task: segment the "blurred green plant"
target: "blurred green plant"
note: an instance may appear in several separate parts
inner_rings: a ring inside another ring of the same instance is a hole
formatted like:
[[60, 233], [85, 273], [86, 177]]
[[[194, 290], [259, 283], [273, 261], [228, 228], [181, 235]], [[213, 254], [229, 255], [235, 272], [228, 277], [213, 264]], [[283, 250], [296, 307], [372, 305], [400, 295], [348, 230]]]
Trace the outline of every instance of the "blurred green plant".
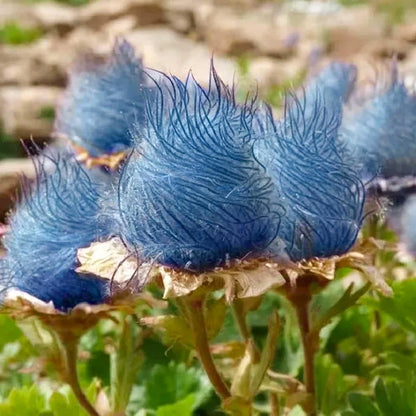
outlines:
[[280, 84], [272, 86], [269, 90], [265, 93], [264, 98], [271, 106], [276, 107], [282, 107], [284, 100], [286, 94], [291, 90], [295, 90], [300, 87], [303, 83], [307, 74], [306, 70], [300, 70], [291, 78], [286, 80]]
[[386, 17], [387, 21], [390, 25], [396, 25], [404, 22], [406, 15], [413, 11], [413, 13], [416, 9], [416, 2], [413, 0], [371, 0], [372, 5], [377, 12], [382, 14]]
[[344, 6], [350, 7], [348, 6], [354, 6], [358, 5], [367, 4], [369, 0], [338, 0], [338, 3]]
[[5, 134], [0, 125], [0, 160], [8, 158], [12, 158], [21, 156], [22, 152], [21, 147], [19, 141], [15, 138], [9, 135]]
[[[391, 282], [394, 297], [387, 297], [371, 290], [352, 269], [344, 267], [337, 270], [335, 278], [318, 287], [312, 287], [312, 297], [309, 307], [310, 327], [307, 335], [316, 340], [319, 348], [314, 361], [315, 393], [306, 392], [303, 382], [305, 371], [302, 333], [288, 288], [269, 290], [265, 294], [226, 302], [224, 289], [205, 290], [161, 301], [163, 289], [156, 282], [146, 288], [144, 300], [137, 299], [133, 312], [113, 312], [110, 319], [104, 319], [82, 336], [79, 345], [75, 370], [81, 387], [89, 401], [96, 404], [97, 413], [87, 412], [78, 404], [75, 394], [63, 383], [69, 381], [62, 376], [52, 328], [47, 329], [36, 320], [15, 322], [6, 316], [0, 314], [0, 414], [30, 416], [82, 416], [102, 414], [114, 416], [212, 416], [216, 415], [295, 416], [391, 416], [395, 414], [406, 416], [416, 415], [416, 315], [413, 310], [416, 294], [416, 278]], [[394, 275], [394, 267], [406, 267], [409, 274], [415, 275], [415, 263], [402, 264], [391, 255], [389, 242], [394, 241], [393, 234], [377, 221], [364, 228], [363, 237], [377, 239], [378, 252], [375, 257], [378, 268]], [[211, 358], [225, 382], [225, 398], [219, 398], [214, 391], [218, 385], [207, 370], [207, 357], [201, 354], [212, 354]]]
[[54, 107], [48, 106], [44, 106], [46, 107], [42, 107], [39, 111], [38, 117], [49, 121], [53, 121], [55, 118], [55, 111]]
[[[369, 293], [363, 296], [359, 302], [332, 319], [320, 333], [321, 350], [315, 361], [316, 388], [319, 416], [355, 416], [360, 415], [391, 416], [394, 408], [404, 416], [416, 414], [416, 402], [414, 394], [416, 386], [416, 315], [412, 312], [416, 293], [416, 278], [393, 283], [394, 297], [387, 298]], [[160, 338], [129, 319], [120, 327], [123, 320], [118, 316], [118, 323], [104, 320], [81, 339], [78, 367], [81, 384], [92, 402], [102, 394], [112, 398], [111, 388], [118, 384], [131, 385], [131, 392], [121, 400], [128, 403], [127, 416], [156, 415], [221, 415], [220, 404], [206, 376], [188, 348], [180, 342]], [[30, 344], [14, 321], [3, 314], [0, 318], [0, 411], [2, 415], [43, 416], [86, 415], [69, 389], [58, 382], [49, 368], [47, 379], [41, 351]], [[281, 317], [282, 328], [278, 339], [276, 356], [267, 375], [268, 381], [253, 403], [259, 415], [271, 414], [267, 402], [268, 388], [276, 389], [273, 380], [278, 380], [283, 389], [276, 395], [281, 414], [300, 416], [307, 414], [302, 408], [304, 397], [298, 379], [302, 377], [302, 357], [300, 335], [294, 324], [295, 317], [285, 297], [273, 290], [251, 305], [246, 318], [255, 344], [263, 349], [269, 331], [267, 320], [276, 309]], [[317, 296], [310, 308], [315, 321], [327, 316], [333, 305], [345, 299], [345, 289], [350, 273], [346, 270]], [[215, 351], [229, 345], [231, 355], [217, 362], [222, 365], [244, 352], [244, 344], [234, 344], [240, 336], [238, 326], [229, 309], [221, 329], [211, 342]], [[161, 314], [157, 309], [147, 308], [142, 312], [149, 317]], [[169, 311], [175, 314], [176, 308], [172, 304]]]
[[43, 31], [39, 28], [33, 27], [25, 27], [16, 22], [11, 21], [0, 25], [0, 43], [14, 45], [18, 45], [31, 43], [37, 40], [43, 35]]

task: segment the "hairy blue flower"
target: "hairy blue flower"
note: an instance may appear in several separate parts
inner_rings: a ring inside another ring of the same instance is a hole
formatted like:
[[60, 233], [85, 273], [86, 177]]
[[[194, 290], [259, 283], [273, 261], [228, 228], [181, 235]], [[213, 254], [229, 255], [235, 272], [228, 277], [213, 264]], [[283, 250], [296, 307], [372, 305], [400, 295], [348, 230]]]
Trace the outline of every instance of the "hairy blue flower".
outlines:
[[271, 179], [253, 156], [253, 122], [257, 105], [253, 100], [241, 106], [235, 102], [234, 92], [225, 86], [212, 68], [209, 87], [205, 90], [190, 76], [183, 82], [174, 77], [164, 76], [162, 80], [154, 81], [159, 93], [147, 104], [148, 121], [142, 141], [128, 160], [120, 179], [119, 192], [119, 205], [122, 224], [122, 236], [130, 249], [144, 259], [151, 259], [161, 264], [193, 271], [202, 271], [225, 264], [230, 260], [263, 255], [277, 234], [281, 215], [280, 205], [273, 202], [273, 185]]
[[91, 156], [97, 157], [103, 154], [111, 154], [126, 150], [132, 145], [130, 130], [135, 122], [142, 123], [144, 118], [144, 99], [146, 90], [144, 70], [141, 62], [135, 55], [133, 47], [126, 41], [118, 41], [115, 45], [111, 56], [107, 61], [99, 63], [84, 63], [70, 73], [69, 85], [63, 100], [59, 108], [55, 125], [56, 133], [66, 136], [78, 146], [88, 151]]
[[[338, 141], [338, 131], [341, 119], [341, 107], [336, 105], [328, 109], [322, 97], [317, 94], [317, 98], [306, 96], [301, 101], [295, 97], [288, 98], [284, 120], [278, 123], [274, 122], [271, 113], [263, 126], [263, 138], [259, 138], [255, 147], [257, 158], [262, 162], [273, 179], [278, 197], [285, 209], [285, 214], [282, 218], [279, 235], [285, 241], [287, 254], [294, 261], [316, 257], [328, 257], [345, 253], [354, 244], [363, 219], [363, 208], [365, 196], [364, 186], [359, 177], [347, 151]], [[313, 99], [313, 105], [307, 102]]]
[[345, 118], [341, 131], [346, 143], [355, 154], [364, 167], [364, 174], [368, 179], [378, 174], [384, 178], [407, 176], [412, 176], [416, 174], [416, 97], [410, 93], [394, 72], [392, 81], [387, 89], [373, 97]]
[[313, 78], [309, 82], [305, 88], [305, 118], [314, 117], [316, 112], [315, 107], [316, 100], [323, 99], [328, 111], [332, 111], [339, 112], [339, 108], [347, 101], [354, 87], [357, 74], [357, 68], [353, 65], [341, 62], [333, 62], [323, 69]]
[[109, 234], [108, 223], [101, 223], [97, 217], [99, 206], [100, 193], [105, 185], [101, 182], [94, 182], [92, 178], [73, 158], [60, 154], [53, 156], [47, 156], [35, 162], [38, 177], [33, 187], [23, 186], [23, 197], [16, 211], [10, 218], [10, 231], [3, 240], [7, 251], [3, 266], [12, 282], [13, 286], [46, 302], [53, 301], [55, 307], [63, 309], [70, 308], [81, 302], [96, 303], [102, 302], [107, 293], [107, 287], [102, 281], [92, 276], [80, 275], [75, 272], [77, 249], [88, 245], [92, 242]]

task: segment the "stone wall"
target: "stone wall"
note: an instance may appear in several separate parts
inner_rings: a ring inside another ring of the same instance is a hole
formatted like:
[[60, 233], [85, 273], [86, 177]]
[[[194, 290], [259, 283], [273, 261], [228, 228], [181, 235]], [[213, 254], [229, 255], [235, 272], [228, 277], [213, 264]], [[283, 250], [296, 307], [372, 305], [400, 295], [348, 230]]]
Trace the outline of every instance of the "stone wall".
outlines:
[[[102, 56], [108, 54], [116, 37], [123, 36], [133, 44], [147, 66], [172, 73], [183, 78], [190, 69], [202, 83], [206, 82], [211, 57], [213, 56], [217, 70], [225, 81], [230, 82], [242, 76], [241, 84], [257, 86], [262, 94], [311, 68], [315, 64], [322, 65], [330, 59], [350, 60], [360, 66], [362, 78], [369, 74], [374, 77], [374, 65], [396, 53], [405, 72], [416, 71], [416, 25], [407, 23], [392, 28], [381, 15], [376, 15], [370, 6], [343, 8], [334, 2], [322, 1], [198, 0], [95, 0], [83, 7], [73, 7], [51, 2], [27, 3], [16, 0], [0, 0], [0, 25], [16, 21], [19, 25], [40, 28], [44, 35], [33, 43], [16, 46], [0, 44], [0, 122], [4, 133], [22, 140], [48, 141], [52, 126], [53, 113], [66, 82], [67, 72], [75, 60], [87, 51]], [[0, 161], [0, 214], [10, 207], [9, 197], [14, 191], [17, 181], [11, 179], [16, 171], [31, 174], [26, 161], [18, 162]]]

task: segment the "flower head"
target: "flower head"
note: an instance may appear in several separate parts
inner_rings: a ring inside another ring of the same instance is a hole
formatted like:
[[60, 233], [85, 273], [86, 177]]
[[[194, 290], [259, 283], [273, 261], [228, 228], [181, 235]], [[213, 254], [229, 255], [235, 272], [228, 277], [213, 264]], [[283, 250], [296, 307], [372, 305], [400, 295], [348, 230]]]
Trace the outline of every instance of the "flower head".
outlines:
[[117, 153], [124, 151], [132, 145], [130, 131], [135, 123], [143, 123], [144, 113], [146, 88], [144, 72], [141, 61], [136, 57], [133, 47], [125, 40], [116, 42], [111, 56], [107, 61], [99, 63], [84, 63], [70, 73], [69, 85], [58, 112], [55, 127], [56, 133], [67, 136], [75, 145], [86, 150], [92, 157]]
[[415, 128], [416, 122], [416, 97], [409, 91], [398, 77], [394, 68], [391, 82], [387, 89], [369, 99], [359, 108], [347, 115], [343, 123], [341, 131], [346, 143], [356, 155], [364, 167], [364, 175], [371, 178], [378, 174], [385, 178], [416, 175], [416, 132]]
[[95, 182], [92, 178], [73, 158], [59, 154], [54, 156], [47, 156], [35, 162], [38, 176], [33, 187], [23, 186], [23, 197], [16, 211], [10, 219], [10, 230], [4, 239], [4, 245], [8, 253], [3, 260], [4, 275], [9, 277], [13, 286], [46, 302], [52, 301], [57, 308], [70, 308], [81, 302], [87, 302], [92, 304], [102, 302], [107, 293], [106, 283], [92, 276], [75, 273], [77, 249], [109, 234], [108, 222], [102, 222], [97, 218], [100, 194], [105, 186], [103, 182]]
[[281, 211], [279, 205], [273, 201], [273, 183], [263, 168], [253, 156], [254, 131], [252, 126], [256, 111], [255, 100], [239, 106], [235, 101], [233, 90], [226, 87], [212, 68], [209, 88], [203, 89], [191, 75], [183, 82], [174, 77], [164, 76], [162, 81], [154, 82], [158, 92], [153, 101], [148, 103], [147, 112], [149, 121], [142, 135], [142, 141], [127, 162], [120, 179], [119, 192], [119, 205], [122, 224], [122, 237], [130, 249], [146, 259], [152, 259], [163, 265], [195, 271], [202, 271], [225, 264], [229, 260], [264, 254], [278, 232]]
[[313, 78], [309, 82], [305, 88], [305, 118], [313, 117], [316, 111], [314, 108], [315, 104], [319, 98], [323, 99], [328, 110], [334, 109], [335, 112], [338, 112], [338, 107], [342, 107], [349, 97], [354, 87], [357, 74], [357, 68], [353, 65], [340, 62], [333, 62], [322, 70]]
[[[262, 162], [273, 179], [277, 195], [285, 210], [285, 214], [281, 220], [279, 235], [285, 242], [288, 255], [294, 262], [315, 257], [328, 257], [345, 253], [354, 244], [363, 219], [364, 186], [357, 174], [351, 156], [338, 140], [338, 131], [341, 120], [341, 106], [333, 105], [333, 101], [329, 101], [329, 109], [324, 99], [325, 93], [314, 97], [306, 95], [302, 101], [295, 97], [288, 97], [285, 117], [282, 122], [274, 123], [271, 113], [263, 126], [263, 138], [259, 138], [255, 146], [257, 158]], [[313, 100], [313, 105], [307, 101]]]

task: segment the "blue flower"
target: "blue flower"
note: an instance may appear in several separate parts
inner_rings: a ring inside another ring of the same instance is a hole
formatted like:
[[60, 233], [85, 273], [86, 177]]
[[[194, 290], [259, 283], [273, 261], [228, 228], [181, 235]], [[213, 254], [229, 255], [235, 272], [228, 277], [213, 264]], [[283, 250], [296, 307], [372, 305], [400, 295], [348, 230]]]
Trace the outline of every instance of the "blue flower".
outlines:
[[33, 187], [23, 186], [23, 197], [16, 211], [10, 218], [10, 230], [4, 239], [7, 254], [3, 262], [3, 267], [13, 286], [46, 302], [53, 301], [55, 307], [62, 309], [70, 308], [81, 302], [94, 304], [102, 302], [108, 291], [106, 285], [100, 280], [92, 276], [76, 274], [76, 253], [78, 248], [87, 246], [91, 243], [109, 234], [107, 222], [102, 223], [98, 217], [99, 209], [100, 193], [106, 191], [103, 181], [94, 182], [92, 178], [73, 158], [59, 154], [54, 156], [46, 155], [42, 159], [35, 161], [38, 177]]
[[318, 73], [305, 87], [305, 118], [313, 117], [316, 112], [315, 106], [318, 99], [323, 99], [328, 111], [332, 111], [339, 112], [338, 107], [342, 107], [347, 101], [354, 87], [357, 74], [357, 68], [353, 65], [340, 62], [333, 62]]
[[149, 91], [145, 84], [145, 77], [142, 63], [135, 55], [133, 47], [126, 41], [120, 41], [115, 44], [111, 57], [104, 63], [87, 63], [71, 72], [69, 85], [61, 105], [58, 109], [55, 132], [66, 136], [77, 145], [88, 151], [91, 156], [97, 157], [103, 154], [111, 154], [126, 150], [132, 145], [130, 131], [135, 123], [142, 123], [144, 118], [145, 96]]
[[[287, 254], [294, 261], [316, 257], [329, 257], [347, 252], [354, 243], [363, 220], [363, 208], [365, 197], [364, 186], [357, 173], [351, 156], [338, 140], [338, 131], [341, 120], [342, 108], [330, 102], [330, 109], [319, 94], [315, 97], [305, 96], [302, 101], [295, 97], [287, 98], [285, 119], [281, 122], [275, 123], [271, 114], [262, 125], [261, 137], [257, 141], [255, 148], [257, 158], [262, 162], [273, 179], [278, 197], [285, 209], [285, 214], [281, 220], [279, 235], [285, 242]], [[312, 104], [307, 101], [312, 99]]]
[[384, 178], [397, 177], [416, 174], [416, 97], [408, 91], [404, 84], [398, 78], [394, 70], [392, 76], [393, 80], [387, 89], [373, 97], [345, 118], [342, 127], [342, 132], [345, 142], [356, 155], [363, 166], [366, 179], [371, 178], [378, 174]]
[[122, 221], [122, 237], [130, 249], [144, 259], [150, 259], [164, 265], [195, 271], [202, 271], [225, 264], [230, 260], [259, 256], [265, 253], [277, 236], [282, 208], [273, 200], [273, 182], [253, 156], [253, 122], [256, 112], [255, 99], [239, 106], [235, 101], [234, 92], [225, 86], [212, 67], [209, 87], [205, 90], [190, 75], [184, 83], [174, 77], [164, 76], [162, 80], [154, 81], [159, 92], [147, 106], [148, 123], [141, 135], [142, 140], [128, 160], [120, 178], [119, 197], [120, 216]]

